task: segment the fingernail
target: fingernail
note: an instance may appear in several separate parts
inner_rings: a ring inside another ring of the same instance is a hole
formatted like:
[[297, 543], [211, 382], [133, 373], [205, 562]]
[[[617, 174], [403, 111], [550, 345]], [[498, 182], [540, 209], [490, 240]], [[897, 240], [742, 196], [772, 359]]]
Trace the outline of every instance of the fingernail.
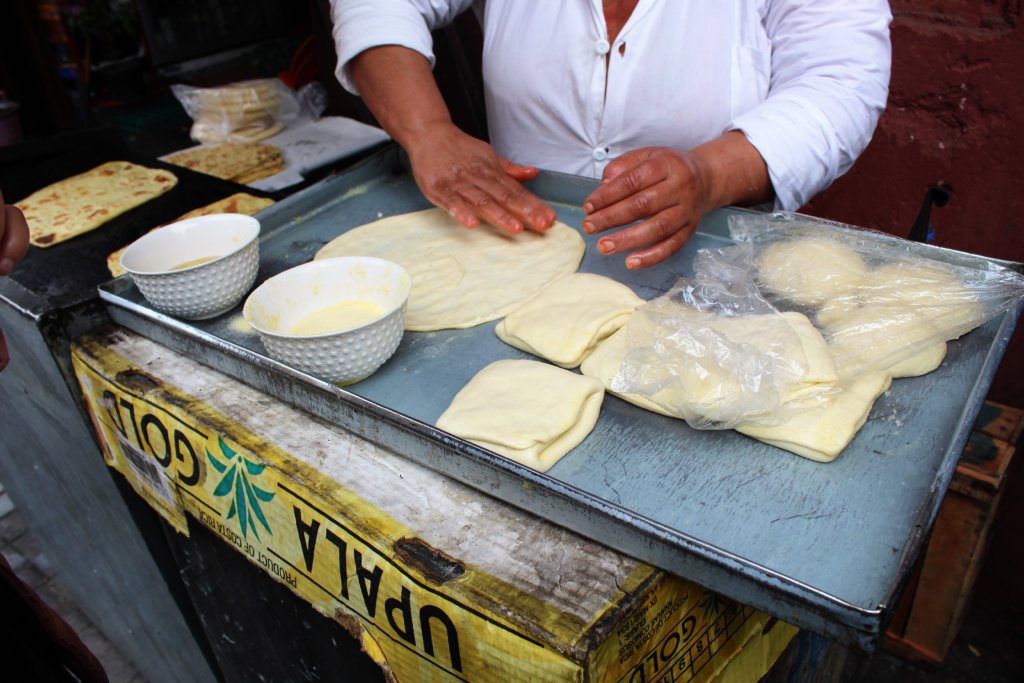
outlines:
[[626, 258], [626, 264], [627, 268], [631, 269], [635, 269], [640, 268], [642, 264], [639, 258], [631, 258]]
[[593, 224], [589, 221], [585, 220], [582, 225], [584, 231], [589, 234], [594, 232], [594, 228]]
[[593, 212], [594, 208], [592, 202], [585, 202], [582, 207], [585, 212], [589, 213]]
[[615, 247], [614, 243], [610, 241], [606, 240], [598, 241], [598, 248], [601, 253], [606, 254], [612, 253], [614, 251]]

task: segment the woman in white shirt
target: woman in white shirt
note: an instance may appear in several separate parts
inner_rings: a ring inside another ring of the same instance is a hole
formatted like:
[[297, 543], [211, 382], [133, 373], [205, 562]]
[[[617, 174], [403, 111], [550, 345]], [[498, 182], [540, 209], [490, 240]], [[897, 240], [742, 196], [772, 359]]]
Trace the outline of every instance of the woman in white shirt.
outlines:
[[471, 0], [333, 0], [334, 34], [339, 56], [338, 77], [346, 88], [361, 95], [380, 123], [409, 154], [415, 178], [426, 197], [471, 228], [484, 221], [510, 231], [547, 229], [555, 219], [554, 211], [519, 185], [542, 168], [602, 178], [603, 182], [584, 203], [584, 231], [604, 234], [597, 246], [605, 254], [628, 252], [627, 267], [641, 268], [663, 261], [681, 248], [706, 212], [725, 205], [775, 204], [779, 209], [796, 210], [850, 167], [869, 141], [887, 97], [890, 61], [888, 4], [882, 0], [544, 0], [487, 0], [481, 9], [484, 38], [483, 65], [490, 145], [464, 134], [454, 126], [430, 72], [433, 62], [430, 32], [473, 4]]

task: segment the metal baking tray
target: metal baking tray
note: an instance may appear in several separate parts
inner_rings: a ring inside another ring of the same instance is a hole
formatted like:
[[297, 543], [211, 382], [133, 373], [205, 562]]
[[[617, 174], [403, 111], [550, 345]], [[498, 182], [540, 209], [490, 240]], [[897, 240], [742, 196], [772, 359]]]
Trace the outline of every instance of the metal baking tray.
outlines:
[[[267, 357], [256, 335], [246, 331], [239, 308], [214, 320], [188, 324], [151, 310], [129, 279], [122, 277], [99, 287], [114, 321], [300, 408], [504, 501], [794, 624], [868, 651], [875, 647], [904, 580], [930, 528], [1020, 311], [1012, 311], [952, 343], [944, 365], [926, 377], [898, 380], [875, 405], [868, 422], [838, 460], [822, 465], [729, 431], [697, 431], [678, 421], [645, 411], [608, 395], [593, 433], [544, 475], [442, 432], [431, 426], [458, 390], [481, 368], [497, 359], [529, 357], [497, 339], [493, 323], [465, 330], [406, 334], [395, 356], [371, 378], [343, 389], [302, 374]], [[323, 181], [259, 214], [263, 227], [259, 281], [312, 258], [323, 244], [350, 228], [386, 216], [428, 207], [396, 148], [388, 148], [345, 173]], [[709, 213], [684, 251], [672, 261], [635, 273], [624, 268], [622, 257], [601, 257], [589, 235], [581, 270], [608, 275], [627, 284], [645, 298], [654, 298], [689, 273], [697, 249], [728, 245], [728, 209]], [[584, 216], [579, 206], [595, 185], [593, 180], [544, 172], [529, 187], [551, 204], [563, 222], [578, 228]], [[988, 260], [923, 245], [911, 247], [940, 260], [980, 263]]]

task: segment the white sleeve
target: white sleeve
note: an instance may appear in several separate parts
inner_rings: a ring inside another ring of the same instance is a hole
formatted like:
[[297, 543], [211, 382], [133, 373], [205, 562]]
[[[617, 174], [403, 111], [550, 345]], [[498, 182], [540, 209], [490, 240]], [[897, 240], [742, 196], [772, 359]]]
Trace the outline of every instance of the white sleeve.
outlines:
[[887, 99], [891, 60], [889, 26], [892, 16], [885, 0], [770, 0], [764, 24], [772, 46], [770, 89], [766, 100], [732, 120], [730, 129], [742, 131], [765, 160], [776, 194], [776, 208], [795, 211], [844, 173], [868, 144]]
[[400, 45], [423, 54], [433, 66], [435, 60], [432, 48], [431, 31], [450, 22], [460, 13], [472, 4], [472, 0], [331, 0], [331, 15], [333, 26], [333, 35], [338, 59], [335, 74], [341, 85], [354, 94], [359, 94], [348, 75], [347, 65], [350, 60], [369, 48], [384, 45]]

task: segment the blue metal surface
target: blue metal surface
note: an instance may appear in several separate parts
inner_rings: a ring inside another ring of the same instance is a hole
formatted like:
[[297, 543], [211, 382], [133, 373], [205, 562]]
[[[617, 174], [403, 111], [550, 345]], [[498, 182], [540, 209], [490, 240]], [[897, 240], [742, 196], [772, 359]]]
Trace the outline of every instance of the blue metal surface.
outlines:
[[[431, 426], [458, 390], [481, 368], [497, 359], [528, 357], [497, 339], [493, 323], [466, 330], [407, 334], [395, 356], [371, 378], [343, 390], [297, 372], [266, 357], [258, 339], [237, 326], [238, 310], [212, 321], [184, 324], [151, 310], [126, 277], [100, 287], [114, 320], [283, 399], [485, 492], [798, 625], [868, 650], [876, 645], [887, 613], [932, 523], [1020, 311], [1016, 309], [950, 344], [947, 359], [938, 370], [922, 378], [897, 380], [875, 406], [865, 427], [834, 463], [816, 463], [729, 431], [700, 431], [608, 396], [591, 435], [544, 476], [437, 430]], [[263, 212], [260, 280], [312, 258], [322, 245], [347, 229], [381, 217], [428, 207], [393, 149], [340, 176], [325, 181]], [[661, 294], [686, 274], [698, 248], [727, 245], [727, 210], [710, 213], [684, 251], [668, 263], [636, 273], [625, 268], [620, 257], [601, 257], [592, 237], [584, 236], [588, 247], [581, 269], [617, 278], [648, 299]], [[593, 180], [543, 173], [531, 188], [555, 207], [561, 221], [578, 228], [584, 216], [578, 206], [594, 186]], [[940, 260], [983, 260], [921, 244], [920, 249]]]

